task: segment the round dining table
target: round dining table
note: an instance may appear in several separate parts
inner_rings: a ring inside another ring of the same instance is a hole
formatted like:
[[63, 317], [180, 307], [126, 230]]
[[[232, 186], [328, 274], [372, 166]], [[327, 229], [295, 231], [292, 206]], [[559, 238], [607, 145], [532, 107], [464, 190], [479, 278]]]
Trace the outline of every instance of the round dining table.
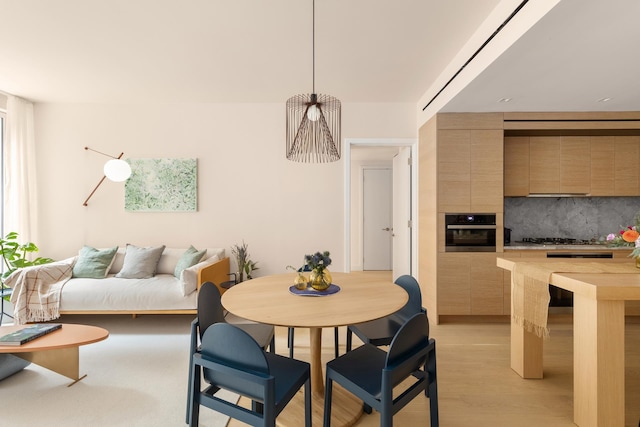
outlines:
[[[310, 349], [311, 383], [314, 405], [314, 424], [321, 425], [322, 407], [317, 404], [323, 401], [324, 385], [321, 358], [322, 336], [322, 328], [344, 326], [382, 318], [402, 308], [408, 302], [408, 295], [404, 289], [382, 276], [359, 272], [347, 273], [331, 272], [333, 285], [339, 288], [332, 287], [330, 292], [315, 291], [308, 289], [303, 296], [292, 286], [297, 273], [280, 274], [256, 278], [238, 284], [225, 291], [221, 298], [224, 308], [233, 314], [250, 320], [276, 326], [306, 328], [310, 328]], [[332, 420], [339, 419], [331, 425], [351, 425], [361, 415], [362, 403], [345, 391], [339, 392], [335, 386], [333, 392], [341, 394], [333, 398]], [[278, 421], [278, 425], [298, 425], [303, 418], [298, 418], [290, 423]]]

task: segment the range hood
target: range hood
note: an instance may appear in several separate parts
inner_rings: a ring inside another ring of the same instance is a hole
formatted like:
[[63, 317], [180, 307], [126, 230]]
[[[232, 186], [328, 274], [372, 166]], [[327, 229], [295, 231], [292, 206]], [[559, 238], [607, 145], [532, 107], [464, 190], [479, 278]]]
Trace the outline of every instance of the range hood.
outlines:
[[590, 193], [531, 193], [525, 197], [534, 198], [558, 198], [562, 197], [564, 198], [587, 197], [591, 197]]

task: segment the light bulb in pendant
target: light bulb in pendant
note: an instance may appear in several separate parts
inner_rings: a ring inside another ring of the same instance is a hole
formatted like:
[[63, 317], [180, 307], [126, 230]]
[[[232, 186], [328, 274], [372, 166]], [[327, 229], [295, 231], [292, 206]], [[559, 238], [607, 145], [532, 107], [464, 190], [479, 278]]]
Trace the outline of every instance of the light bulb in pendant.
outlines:
[[312, 104], [314, 105], [310, 105], [307, 111], [307, 118], [312, 121], [317, 121], [320, 117], [320, 113], [319, 109], [316, 104]]

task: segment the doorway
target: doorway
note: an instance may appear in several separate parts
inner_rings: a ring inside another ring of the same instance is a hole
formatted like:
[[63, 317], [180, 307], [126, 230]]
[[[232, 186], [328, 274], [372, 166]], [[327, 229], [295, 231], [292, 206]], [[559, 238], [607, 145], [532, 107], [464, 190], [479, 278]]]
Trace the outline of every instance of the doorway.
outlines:
[[[352, 186], [353, 180], [361, 179], [363, 165], [378, 167], [382, 165], [386, 167], [393, 167], [393, 160], [401, 147], [407, 147], [410, 154], [410, 163], [414, 172], [409, 179], [410, 185], [410, 205], [408, 209], [412, 218], [417, 218], [417, 143], [417, 139], [346, 139], [345, 162], [345, 261], [346, 271], [360, 271], [364, 270], [362, 258], [362, 190], [356, 186]], [[407, 249], [401, 252], [405, 258], [401, 264], [403, 271], [395, 271], [397, 267], [393, 266], [393, 280], [402, 274], [411, 274], [417, 278], [417, 221], [413, 220], [409, 222]], [[366, 153], [370, 150], [372, 154], [365, 155], [366, 161], [362, 160], [362, 153]]]
[[393, 212], [392, 207], [393, 189], [392, 168], [379, 168], [363, 167], [362, 196], [363, 203], [362, 214], [362, 263], [364, 271], [375, 271], [392, 270], [392, 260]]

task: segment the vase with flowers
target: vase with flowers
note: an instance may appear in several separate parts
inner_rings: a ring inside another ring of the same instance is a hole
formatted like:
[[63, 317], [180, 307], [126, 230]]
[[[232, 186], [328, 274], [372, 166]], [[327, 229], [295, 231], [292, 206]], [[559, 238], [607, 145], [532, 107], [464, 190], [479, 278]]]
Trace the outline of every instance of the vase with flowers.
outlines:
[[324, 291], [328, 289], [331, 284], [332, 279], [327, 267], [331, 264], [331, 260], [329, 251], [317, 252], [311, 255], [305, 255], [305, 263], [311, 271], [309, 278], [310, 284], [313, 289], [320, 291]]
[[619, 234], [611, 233], [606, 237], [606, 241], [609, 246], [620, 247], [632, 247], [634, 248], [629, 256], [634, 258], [636, 267], [640, 269], [640, 212], [636, 213], [635, 221], [636, 225], [620, 229]]

